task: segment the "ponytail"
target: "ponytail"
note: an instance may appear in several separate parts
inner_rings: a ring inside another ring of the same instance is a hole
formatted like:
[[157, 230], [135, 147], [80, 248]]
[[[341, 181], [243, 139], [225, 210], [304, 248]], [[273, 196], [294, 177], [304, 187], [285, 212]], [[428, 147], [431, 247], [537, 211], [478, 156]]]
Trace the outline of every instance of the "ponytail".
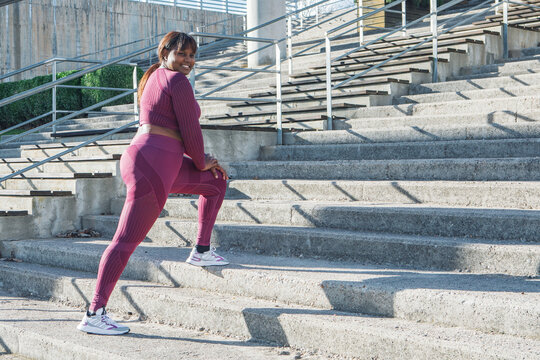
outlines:
[[137, 95], [138, 104], [140, 105], [140, 101], [146, 84], [148, 79], [155, 70], [161, 66], [161, 63], [157, 63], [153, 64], [144, 74], [139, 82], [138, 88]]

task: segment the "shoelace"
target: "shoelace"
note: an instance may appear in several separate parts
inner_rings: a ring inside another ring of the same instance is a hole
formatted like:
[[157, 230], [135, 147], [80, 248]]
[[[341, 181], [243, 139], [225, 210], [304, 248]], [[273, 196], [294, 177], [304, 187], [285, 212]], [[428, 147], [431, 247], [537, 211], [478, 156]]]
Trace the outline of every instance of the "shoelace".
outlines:
[[116, 326], [116, 325], [115, 321], [108, 317], [108, 315], [102, 315], [101, 317], [101, 321], [107, 325], [111, 325]]

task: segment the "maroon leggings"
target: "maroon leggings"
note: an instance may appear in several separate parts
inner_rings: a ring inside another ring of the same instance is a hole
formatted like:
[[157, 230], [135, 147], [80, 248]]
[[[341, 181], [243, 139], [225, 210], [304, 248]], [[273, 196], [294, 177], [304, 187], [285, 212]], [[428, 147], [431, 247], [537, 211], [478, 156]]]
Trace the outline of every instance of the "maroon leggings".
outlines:
[[117, 229], [112, 241], [103, 254], [100, 262], [95, 293], [90, 308], [91, 312], [107, 304], [109, 298], [134, 249], [142, 242], [162, 211], [169, 193], [180, 193], [199, 194], [198, 215], [199, 219], [197, 241], [197, 245], [210, 246], [210, 236], [226, 191], [226, 181], [221, 176], [217, 179], [208, 171], [200, 171], [194, 165], [192, 160], [183, 156], [184, 150], [182, 143], [166, 136], [151, 134], [141, 134], [136, 136], [121, 157], [120, 164], [121, 174], [127, 189], [126, 201], [121, 213]]

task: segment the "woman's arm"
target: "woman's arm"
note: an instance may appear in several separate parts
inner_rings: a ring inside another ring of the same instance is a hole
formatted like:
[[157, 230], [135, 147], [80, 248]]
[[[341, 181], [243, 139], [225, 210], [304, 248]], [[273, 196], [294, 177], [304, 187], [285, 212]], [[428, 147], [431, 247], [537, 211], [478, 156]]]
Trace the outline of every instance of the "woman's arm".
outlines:
[[199, 121], [200, 109], [198, 104], [194, 96], [190, 83], [184, 75], [180, 74], [174, 77], [176, 81], [171, 90], [171, 94], [173, 107], [179, 127], [186, 153], [191, 157], [196, 167], [203, 172], [207, 165], [205, 158], [203, 137]]

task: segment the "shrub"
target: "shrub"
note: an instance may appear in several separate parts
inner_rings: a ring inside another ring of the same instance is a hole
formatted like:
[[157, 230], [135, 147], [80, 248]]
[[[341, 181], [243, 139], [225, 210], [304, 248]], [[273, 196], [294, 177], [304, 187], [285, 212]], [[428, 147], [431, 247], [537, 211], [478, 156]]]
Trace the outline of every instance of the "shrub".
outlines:
[[[19, 123], [43, 114], [52, 110], [52, 89], [50, 89], [20, 100], [0, 108], [0, 129], [4, 129], [15, 125]], [[52, 75], [36, 76], [32, 79], [3, 83], [0, 84], [0, 98], [6, 98], [16, 94], [36, 87], [52, 81]], [[59, 88], [57, 91], [57, 109], [62, 110], [80, 109], [81, 103], [80, 91], [76, 89], [65, 89]], [[46, 122], [51, 121], [51, 117], [47, 117], [27, 127], [33, 127]], [[76, 71], [68, 71], [56, 74], [58, 79], [69, 75]], [[79, 85], [81, 80], [75, 79], [65, 84], [72, 85]]]
[[[0, 107], [0, 129], [5, 129], [52, 110], [52, 88], [45, 91], [17, 101], [6, 106]], [[65, 85], [123, 88], [132, 88], [132, 67], [125, 65], [113, 65], [85, 75], [65, 83]], [[77, 111], [119, 94], [119, 91], [110, 91], [86, 89], [75, 89], [57, 88], [57, 110], [64, 110]], [[0, 83], [0, 100], [13, 95], [36, 87], [52, 81], [52, 75], [36, 76], [31, 79], [12, 82]], [[133, 96], [129, 95], [107, 105], [133, 103]], [[51, 121], [52, 117], [50, 116], [24, 127], [31, 128]], [[78, 70], [57, 73], [57, 79], [70, 75]], [[143, 71], [138, 67], [138, 81], [142, 77]], [[65, 115], [58, 113], [57, 119]]]
[[[124, 88], [128, 89], [133, 87], [133, 82], [132, 78], [133, 68], [127, 65], [114, 65], [103, 68], [91, 73], [84, 75], [81, 80], [82, 86], [101, 87]], [[82, 106], [87, 107], [108, 99], [121, 93], [120, 91], [104, 90], [84, 89], [81, 91], [82, 95]], [[106, 105], [106, 106], [126, 104], [133, 102], [133, 95], [129, 95], [113, 102]], [[138, 67], [137, 80], [140, 80], [144, 72]]]

